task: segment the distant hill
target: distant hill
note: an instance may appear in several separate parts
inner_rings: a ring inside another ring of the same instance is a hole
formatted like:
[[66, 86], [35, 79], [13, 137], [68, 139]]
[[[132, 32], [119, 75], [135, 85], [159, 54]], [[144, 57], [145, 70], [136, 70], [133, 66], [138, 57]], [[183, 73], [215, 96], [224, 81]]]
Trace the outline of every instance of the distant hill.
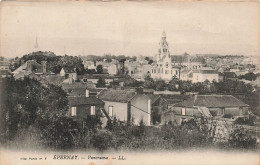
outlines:
[[15, 69], [19, 67], [24, 63], [29, 60], [34, 60], [38, 63], [41, 64], [42, 61], [47, 61], [47, 70], [52, 72], [56, 74], [59, 73], [62, 68], [72, 70], [75, 68], [76, 68], [79, 74], [84, 73], [84, 66], [82, 61], [81, 58], [74, 56], [69, 56], [67, 55], [63, 56], [59, 56], [55, 55], [55, 53], [48, 51], [50, 52], [44, 51], [46, 52], [39, 51], [38, 52], [34, 52], [27, 54], [20, 58], [19, 63], [19, 64], [14, 67], [16, 67]]

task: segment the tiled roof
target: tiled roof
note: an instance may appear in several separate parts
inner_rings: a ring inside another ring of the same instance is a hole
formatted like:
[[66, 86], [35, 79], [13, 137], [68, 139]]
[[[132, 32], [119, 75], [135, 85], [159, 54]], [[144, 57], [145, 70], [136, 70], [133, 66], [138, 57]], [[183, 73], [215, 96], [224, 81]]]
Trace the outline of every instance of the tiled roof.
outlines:
[[228, 78], [236, 78], [237, 77], [235, 73], [233, 72], [224, 72], [224, 76], [226, 76]]
[[188, 60], [187, 56], [178, 55], [174, 55], [170, 57], [172, 58], [171, 59], [172, 63], [181, 63], [188, 62]]
[[98, 78], [109, 79], [118, 78], [121, 76], [115, 76], [107, 74], [86, 74], [84, 75], [78, 75], [78, 78], [81, 79], [85, 78], [88, 79], [100, 79]]
[[78, 88], [82, 88], [80, 89], [85, 88], [86, 89], [87, 88], [91, 88], [92, 86], [92, 85], [88, 83], [75, 82], [71, 84], [64, 84], [66, 83], [62, 84], [63, 91], [64, 90], [73, 89]]
[[202, 74], [218, 74], [218, 71], [216, 70], [202, 70]]
[[83, 97], [68, 97], [69, 104], [70, 106], [81, 105], [101, 105], [105, 103], [101, 100], [95, 97], [85, 97], [81, 96]]
[[81, 88], [74, 88], [69, 90], [68, 88], [68, 91], [70, 96], [85, 96], [86, 94], [86, 89], [90, 91], [90, 94], [92, 92], [93, 93], [97, 93], [103, 90], [104, 89], [92, 88], [88, 88], [85, 87]]
[[248, 105], [239, 100], [234, 97], [230, 95], [197, 95], [189, 99], [175, 105], [175, 106], [184, 107], [192, 107], [196, 106], [201, 107], [235, 107], [248, 106]]
[[151, 104], [155, 103], [160, 97], [160, 95], [147, 94], [147, 95], [151, 100]]
[[58, 85], [61, 85], [62, 83], [65, 79], [63, 76], [55, 75], [50, 75], [45, 78], [50, 84]]
[[112, 89], [109, 89], [101, 91], [99, 95], [98, 94], [98, 98], [99, 98], [104, 101], [120, 102], [125, 103], [127, 102], [135, 96], [137, 94], [133, 91], [127, 90], [118, 90]]
[[63, 68], [66, 74], [67, 73], [76, 73], [75, 69], [69, 68]]

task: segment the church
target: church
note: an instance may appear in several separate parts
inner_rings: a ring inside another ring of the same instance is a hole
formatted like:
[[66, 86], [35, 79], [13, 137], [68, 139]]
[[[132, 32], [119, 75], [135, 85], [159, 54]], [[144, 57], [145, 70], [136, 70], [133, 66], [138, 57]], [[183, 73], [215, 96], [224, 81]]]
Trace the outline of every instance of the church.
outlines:
[[154, 58], [154, 64], [153, 62], [150, 74], [151, 72], [151, 77], [154, 79], [162, 79], [168, 81], [170, 81], [174, 76], [178, 78], [180, 77], [180, 66], [172, 64], [172, 58], [169, 51], [169, 47], [168, 44], [166, 40], [166, 33], [164, 32], [163, 31], [161, 40], [159, 43], [159, 47], [158, 52]]
[[206, 66], [206, 62], [203, 56], [192, 56], [187, 53], [185, 53], [181, 55], [170, 55], [169, 48], [169, 46], [166, 40], [166, 34], [164, 31], [162, 34], [161, 40], [159, 43], [159, 47], [158, 52], [155, 56], [154, 59], [154, 63], [152, 64], [150, 73], [152, 78], [155, 79], [161, 79], [166, 81], [170, 81], [174, 77], [175, 77], [181, 80], [196, 82], [203, 82], [206, 80], [213, 81], [213, 80], [217, 81], [219, 80], [219, 76], [217, 71], [216, 70], [209, 67], [204, 67]]

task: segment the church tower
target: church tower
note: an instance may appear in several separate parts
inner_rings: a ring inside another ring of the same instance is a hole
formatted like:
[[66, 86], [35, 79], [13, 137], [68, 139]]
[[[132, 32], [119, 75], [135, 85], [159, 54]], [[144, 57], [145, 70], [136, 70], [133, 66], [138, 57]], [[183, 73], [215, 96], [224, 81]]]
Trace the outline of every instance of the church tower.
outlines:
[[166, 40], [166, 34], [164, 30], [162, 34], [161, 41], [159, 42], [159, 46], [157, 58], [156, 60], [158, 61], [163, 58], [167, 57], [170, 58], [170, 54], [168, 44]]

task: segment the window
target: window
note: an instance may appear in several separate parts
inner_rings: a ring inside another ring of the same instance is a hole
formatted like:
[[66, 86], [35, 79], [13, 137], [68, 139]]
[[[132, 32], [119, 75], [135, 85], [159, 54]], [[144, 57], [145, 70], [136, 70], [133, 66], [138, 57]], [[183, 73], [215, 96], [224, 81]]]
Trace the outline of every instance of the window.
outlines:
[[182, 115], [186, 115], [186, 109], [185, 108], [181, 108], [181, 113]]
[[108, 115], [112, 117], [113, 115], [113, 106], [109, 106], [108, 109]]
[[176, 75], [178, 75], [178, 71], [176, 69]]
[[170, 72], [167, 70], [165, 70], [165, 74], [168, 74]]
[[71, 107], [71, 116], [76, 116], [76, 107]]
[[154, 69], [154, 73], [156, 73], [156, 69]]
[[95, 106], [91, 106], [91, 110], [90, 115], [95, 115]]

